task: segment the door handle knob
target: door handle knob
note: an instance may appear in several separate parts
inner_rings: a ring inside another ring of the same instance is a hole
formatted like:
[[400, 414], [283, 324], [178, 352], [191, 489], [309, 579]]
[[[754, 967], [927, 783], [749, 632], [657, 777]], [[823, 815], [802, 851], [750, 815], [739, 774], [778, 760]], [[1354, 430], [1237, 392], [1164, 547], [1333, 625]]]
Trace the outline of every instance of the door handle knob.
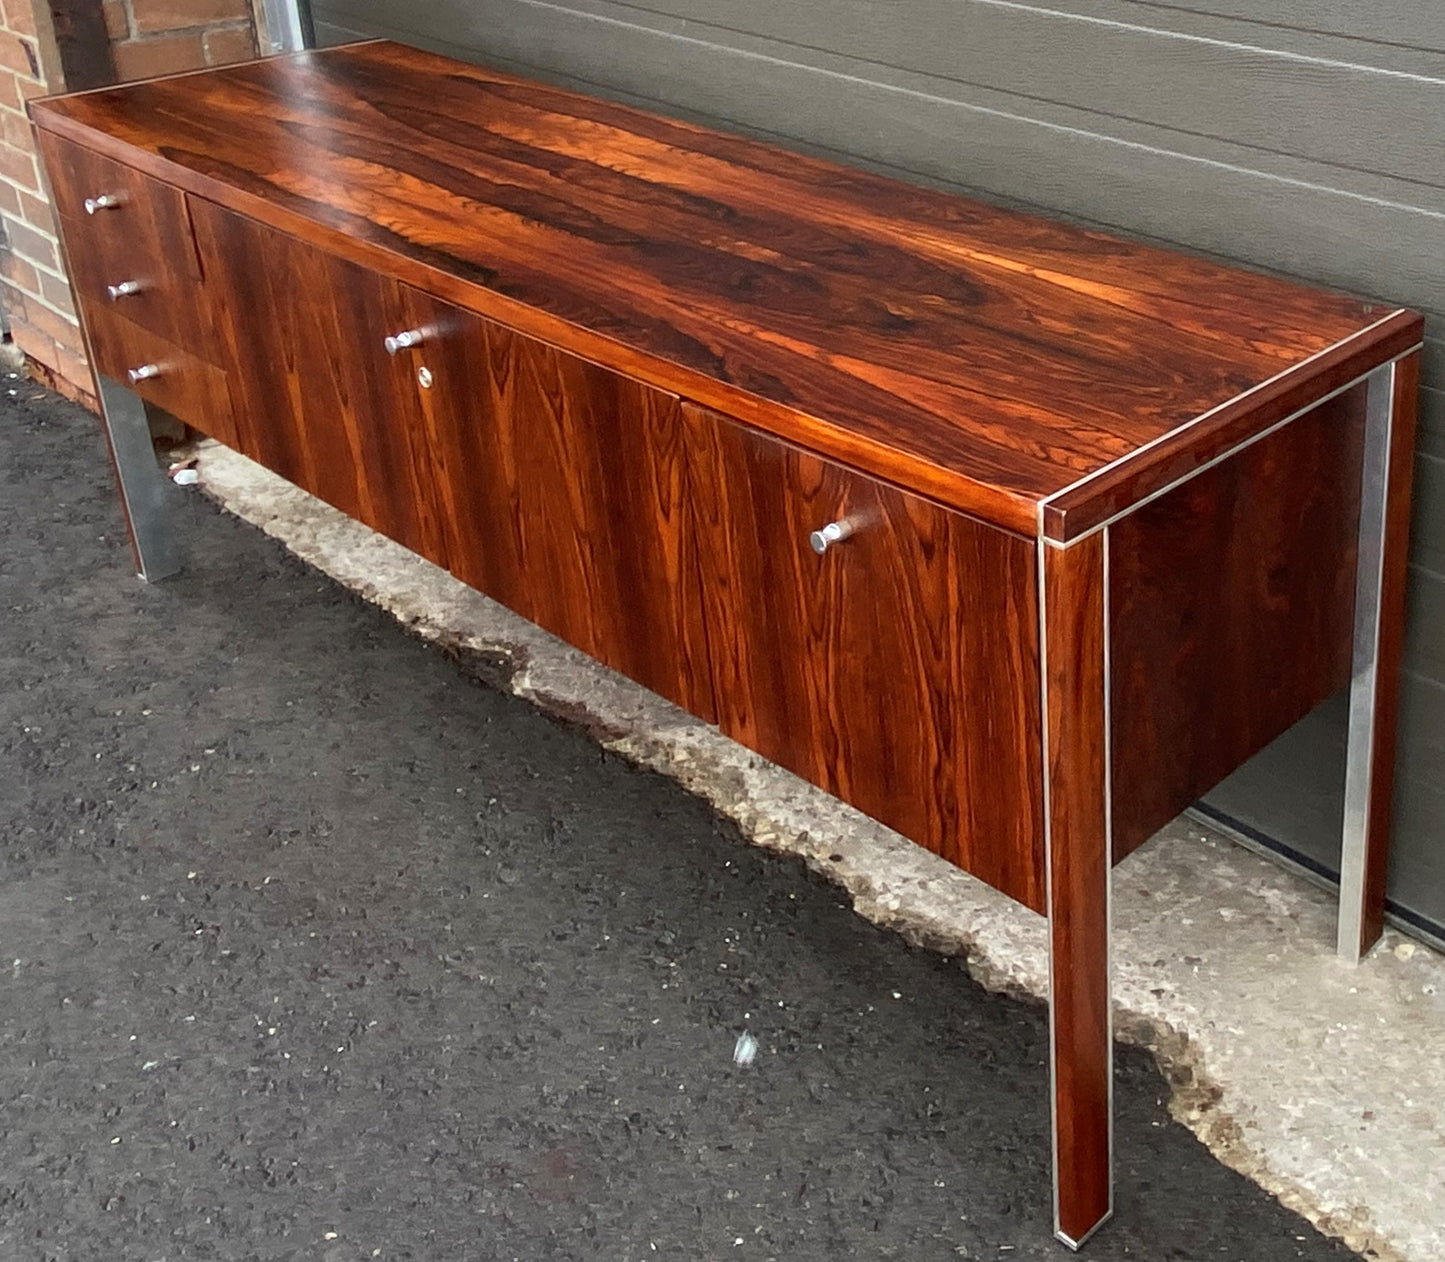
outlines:
[[107, 287], [107, 292], [110, 300], [114, 302], [126, 296], [137, 294], [141, 291], [142, 285], [139, 281], [128, 280]]
[[404, 349], [416, 346], [423, 342], [425, 335], [424, 330], [418, 329], [409, 329], [384, 338], [384, 347], [388, 354], [393, 355]]
[[112, 194], [102, 194], [92, 198], [85, 198], [84, 207], [87, 214], [93, 215], [101, 210], [117, 208], [121, 206], [122, 200], [120, 196]]
[[158, 377], [161, 372], [159, 365], [152, 363], [148, 363], [128, 370], [128, 376], [133, 385], [146, 380]]
[[856, 527], [854, 523], [846, 519], [841, 519], [829, 523], [818, 530], [812, 532], [809, 537], [809, 544], [815, 552], [821, 555], [834, 545], [843, 542], [855, 533]]

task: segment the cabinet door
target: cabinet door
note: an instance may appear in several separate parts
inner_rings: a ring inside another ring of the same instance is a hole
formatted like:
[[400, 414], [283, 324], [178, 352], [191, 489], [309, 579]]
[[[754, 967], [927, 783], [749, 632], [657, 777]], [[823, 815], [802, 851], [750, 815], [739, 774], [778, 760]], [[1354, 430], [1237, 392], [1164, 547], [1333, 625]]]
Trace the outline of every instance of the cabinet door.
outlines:
[[[1037, 910], [1043, 905], [1036, 546], [797, 450], [689, 403], [684, 408], [688, 437], [688, 499], [696, 525], [692, 537], [719, 724], [728, 734]], [[830, 522], [845, 522], [846, 536], [817, 553], [809, 537]]]
[[422, 334], [421, 344], [397, 357], [427, 371], [431, 385], [420, 392], [439, 472], [438, 487], [450, 566], [459, 578], [592, 656], [704, 718], [712, 711], [706, 659], [691, 652], [683, 621], [680, 564], [684, 518], [680, 406], [676, 398], [418, 292], [407, 290], [410, 325]]
[[227, 347], [240, 448], [244, 453], [346, 513], [441, 565], [446, 559], [433, 500], [432, 476], [413, 367], [385, 350], [383, 341], [403, 327], [405, 312], [397, 283], [201, 199], [191, 199], [191, 214], [220, 337]]

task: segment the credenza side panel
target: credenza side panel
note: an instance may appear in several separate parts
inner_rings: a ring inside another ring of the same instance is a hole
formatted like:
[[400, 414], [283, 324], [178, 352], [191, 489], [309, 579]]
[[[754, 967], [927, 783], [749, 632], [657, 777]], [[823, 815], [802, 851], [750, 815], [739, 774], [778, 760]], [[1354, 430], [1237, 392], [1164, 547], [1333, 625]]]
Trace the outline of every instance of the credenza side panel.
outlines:
[[1350, 680], [1365, 392], [1361, 383], [1110, 526], [1110, 586], [1113, 824], [1114, 859], [1124, 856]]
[[450, 567], [458, 578], [587, 653], [705, 719], [712, 717], [711, 682], [696, 626], [684, 609], [681, 570], [686, 513], [683, 482], [682, 422], [677, 398], [410, 288], [405, 291], [409, 325], [424, 332], [422, 344], [397, 356], [427, 371], [431, 385], [420, 392]]
[[188, 199], [213, 319], [228, 362], [238, 442], [243, 453], [349, 515], [432, 560], [445, 565], [444, 543], [434, 502], [418, 388], [411, 365], [385, 352], [383, 339], [401, 329], [405, 314], [396, 282], [194, 196]]
[[[864, 811], [1036, 910], [1043, 907], [1036, 545], [787, 446], [697, 405], [684, 404], [688, 438], [688, 489], [699, 605], [711, 660], [719, 725], [728, 735]], [[809, 535], [832, 521], [848, 521], [854, 533], [818, 555]]]

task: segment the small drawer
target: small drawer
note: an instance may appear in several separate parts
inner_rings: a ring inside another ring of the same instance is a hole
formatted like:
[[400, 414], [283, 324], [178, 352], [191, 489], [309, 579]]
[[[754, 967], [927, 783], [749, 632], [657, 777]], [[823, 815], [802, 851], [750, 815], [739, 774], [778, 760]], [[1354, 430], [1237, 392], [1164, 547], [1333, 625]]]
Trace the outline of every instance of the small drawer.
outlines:
[[211, 355], [211, 332], [202, 315], [206, 304], [196, 302], [201, 275], [184, 194], [127, 166], [41, 131], [40, 142], [64, 240], [72, 284], [85, 313], [112, 309], [127, 320], [207, 358]]
[[237, 440], [226, 373], [221, 369], [116, 314], [102, 311], [92, 314], [87, 323], [96, 371], [120, 383], [193, 427], [234, 448]]

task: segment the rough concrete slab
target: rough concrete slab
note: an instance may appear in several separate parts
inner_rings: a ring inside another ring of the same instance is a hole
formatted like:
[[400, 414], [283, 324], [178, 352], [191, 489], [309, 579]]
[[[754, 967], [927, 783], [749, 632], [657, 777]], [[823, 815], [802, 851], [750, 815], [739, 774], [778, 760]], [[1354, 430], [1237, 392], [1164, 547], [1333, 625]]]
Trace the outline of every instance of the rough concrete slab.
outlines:
[[[1445, 1043], [1445, 958], [1392, 932], [1361, 968], [1348, 968], [1332, 954], [1334, 902], [1327, 894], [1189, 821], [1180, 819], [1115, 870], [1115, 1021], [1119, 1036], [1155, 1050], [1176, 1088], [1172, 1108], [1218, 1156], [1356, 1250], [1387, 1259], [1434, 1262], [1445, 1256]], [[733, 819], [759, 846], [803, 856], [848, 889], [860, 914], [921, 944], [966, 955], [973, 975], [993, 988], [1042, 996], [1047, 990], [1044, 927], [1039, 917], [581, 655], [425, 562], [219, 445], [205, 443], [200, 450], [202, 485], [221, 503], [424, 636], [456, 652], [476, 654], [516, 693], [587, 724], [601, 744], [674, 778]]]

